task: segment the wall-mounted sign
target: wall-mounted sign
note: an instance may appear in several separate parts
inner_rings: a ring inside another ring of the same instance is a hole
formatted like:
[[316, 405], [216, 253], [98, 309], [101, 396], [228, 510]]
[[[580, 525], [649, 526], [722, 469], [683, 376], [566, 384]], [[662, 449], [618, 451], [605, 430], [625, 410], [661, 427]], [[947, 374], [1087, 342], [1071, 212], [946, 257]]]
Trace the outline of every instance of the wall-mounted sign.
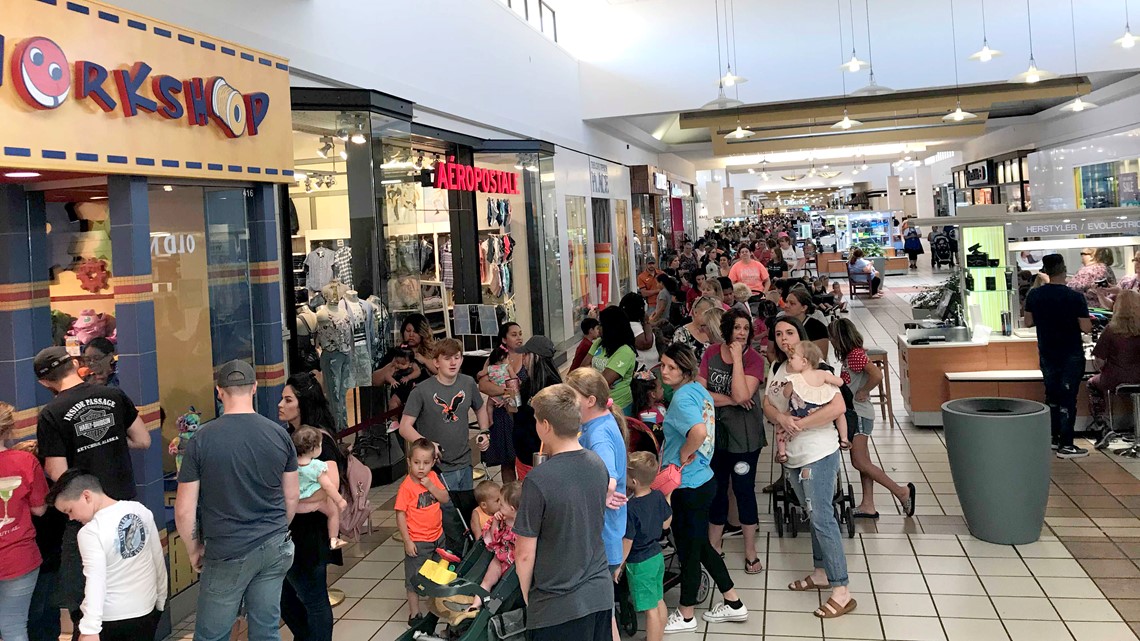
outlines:
[[1013, 222], [1006, 225], [1006, 237], [1012, 239], [1103, 234], [1140, 234], [1140, 217], [1131, 216], [1123, 220], [1119, 219], [1106, 219], [1081, 221], [1070, 219], [1070, 222], [1038, 223]]
[[990, 160], [969, 164], [965, 167], [965, 173], [966, 185], [971, 187], [976, 186], [982, 186], [991, 184], [991, 169]]
[[667, 174], [660, 172], [653, 172], [653, 187], [658, 190], [664, 191], [668, 191], [669, 183]]
[[422, 173], [421, 181], [425, 186], [429, 185], [437, 189], [452, 190], [474, 191], [491, 194], [519, 194], [518, 174], [509, 172], [466, 165], [456, 163], [454, 156], [449, 156], [446, 161], [439, 161], [432, 170], [426, 170]]
[[609, 195], [609, 184], [608, 165], [594, 160], [589, 161], [590, 174], [591, 192], [595, 194]]
[[291, 180], [293, 166], [288, 66], [284, 60], [98, 2], [0, 0], [0, 141], [0, 166], [64, 171], [281, 181]]

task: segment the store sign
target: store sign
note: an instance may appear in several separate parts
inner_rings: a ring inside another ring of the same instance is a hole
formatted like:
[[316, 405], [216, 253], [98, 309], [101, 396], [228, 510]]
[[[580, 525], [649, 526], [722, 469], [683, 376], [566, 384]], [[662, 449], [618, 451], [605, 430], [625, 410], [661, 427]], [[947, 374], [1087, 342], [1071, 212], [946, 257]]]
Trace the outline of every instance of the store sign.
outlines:
[[196, 251], [197, 242], [193, 234], [187, 233], [152, 233], [150, 243], [152, 257], [157, 258], [169, 257], [182, 254], [192, 254]]
[[1006, 236], [1011, 239], [1102, 234], [1140, 234], [1140, 216], [1133, 215], [1123, 219], [1108, 219], [1047, 223], [1029, 223], [1015, 222], [1006, 224]]
[[423, 175], [423, 184], [429, 184], [436, 189], [451, 190], [474, 191], [491, 194], [520, 194], [518, 180], [520, 176], [516, 173], [470, 166], [456, 163], [454, 156], [449, 156], [446, 161], [439, 161], [432, 170], [424, 170]]
[[667, 191], [669, 187], [669, 184], [667, 174], [660, 172], [653, 172], [653, 185], [656, 190]]
[[291, 114], [287, 106], [289, 90], [288, 65], [282, 60], [98, 2], [0, 0], [0, 141], [0, 164], [6, 167], [184, 177], [188, 176], [288, 182], [292, 174]]
[[980, 162], [967, 165], [965, 171], [966, 184], [971, 187], [975, 186], [988, 185], [991, 183], [991, 179], [990, 160]]
[[609, 172], [607, 164], [591, 160], [589, 162], [590, 172], [591, 192], [595, 194], [600, 194], [609, 195]]

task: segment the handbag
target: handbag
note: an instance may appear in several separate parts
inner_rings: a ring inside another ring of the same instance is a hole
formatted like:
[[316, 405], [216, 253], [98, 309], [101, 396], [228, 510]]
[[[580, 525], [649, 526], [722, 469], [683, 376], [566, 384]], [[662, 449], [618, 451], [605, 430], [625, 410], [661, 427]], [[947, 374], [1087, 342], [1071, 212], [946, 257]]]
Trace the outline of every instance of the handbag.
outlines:
[[490, 638], [495, 641], [521, 641], [525, 638], [526, 630], [525, 607], [494, 615], [490, 620]]
[[651, 485], [651, 490], [658, 490], [667, 497], [680, 486], [682, 478], [682, 467], [670, 464], [660, 470]]

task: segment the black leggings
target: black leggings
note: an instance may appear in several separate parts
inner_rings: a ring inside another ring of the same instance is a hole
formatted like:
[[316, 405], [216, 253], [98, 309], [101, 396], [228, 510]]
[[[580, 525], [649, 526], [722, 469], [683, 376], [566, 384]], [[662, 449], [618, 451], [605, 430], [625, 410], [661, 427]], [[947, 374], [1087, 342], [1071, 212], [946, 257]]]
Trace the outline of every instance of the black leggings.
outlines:
[[871, 295], [873, 296], [877, 294], [881, 286], [882, 282], [881, 277], [876, 275], [872, 277], [871, 282]]
[[[711, 461], [711, 466], [716, 484], [716, 492], [711, 505], [709, 521], [712, 525], [722, 526], [728, 521], [728, 493], [730, 484], [737, 501], [739, 519], [742, 526], [756, 525], [758, 521], [758, 509], [755, 491], [756, 475], [756, 467], [761, 451], [759, 449], [752, 452], [742, 453], [731, 453], [721, 450], [716, 450]], [[734, 468], [739, 462], [748, 465], [748, 471], [743, 474], [737, 474]]]
[[716, 490], [716, 479], [711, 479], [697, 488], [679, 488], [672, 493], [672, 506], [673, 514], [672, 529], [677, 550], [680, 560], [681, 584], [680, 605], [686, 607], [698, 605], [698, 595], [701, 578], [701, 566], [707, 569], [722, 594], [732, 589], [734, 585], [724, 561], [711, 545], [708, 536], [709, 512]]
[[103, 621], [100, 641], [149, 641], [155, 638], [157, 629], [161, 616], [161, 612], [154, 610], [149, 614], [134, 618], [117, 621]]

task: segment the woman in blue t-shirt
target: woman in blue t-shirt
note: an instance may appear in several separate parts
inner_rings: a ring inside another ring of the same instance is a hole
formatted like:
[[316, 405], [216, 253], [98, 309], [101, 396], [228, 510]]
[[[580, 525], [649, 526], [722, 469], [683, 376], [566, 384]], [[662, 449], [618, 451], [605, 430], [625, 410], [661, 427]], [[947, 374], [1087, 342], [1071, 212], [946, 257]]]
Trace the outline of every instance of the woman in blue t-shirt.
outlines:
[[665, 439], [661, 458], [663, 466], [673, 465], [682, 467], [680, 486], [672, 494], [673, 521], [672, 529], [681, 565], [681, 592], [678, 610], [671, 614], [665, 629], [666, 634], [697, 629], [694, 614], [701, 577], [701, 566], [707, 569], [725, 599], [703, 615], [704, 620], [713, 623], [747, 620], [748, 610], [739, 599], [724, 561], [711, 545], [708, 535], [710, 510], [717, 487], [710, 464], [714, 450], [715, 430], [715, 411], [712, 396], [697, 380], [699, 364], [692, 350], [682, 344], [675, 343], [667, 348], [661, 357], [663, 382], [675, 390], [663, 427]]

